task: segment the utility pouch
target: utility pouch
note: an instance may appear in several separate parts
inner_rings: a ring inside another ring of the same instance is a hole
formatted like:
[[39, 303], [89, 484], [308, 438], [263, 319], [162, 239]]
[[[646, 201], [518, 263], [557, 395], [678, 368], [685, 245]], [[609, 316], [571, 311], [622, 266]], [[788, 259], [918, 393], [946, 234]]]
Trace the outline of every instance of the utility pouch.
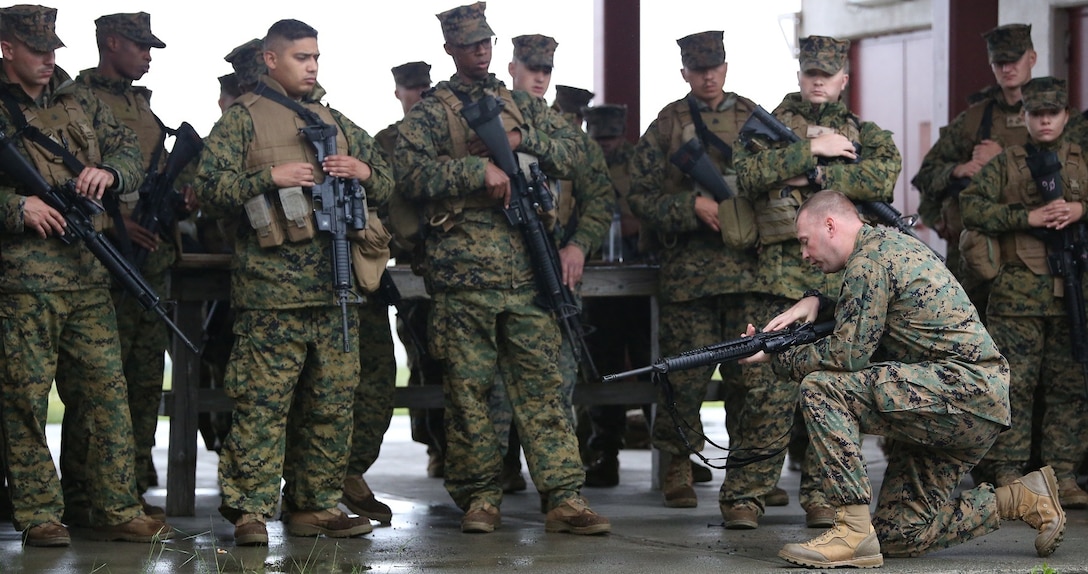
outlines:
[[270, 200], [264, 193], [247, 201], [244, 207], [250, 224], [257, 234], [259, 245], [264, 248], [275, 247], [282, 245], [285, 238], [284, 232], [276, 215], [276, 211]]
[[284, 216], [287, 240], [293, 243], [307, 241], [313, 238], [316, 232], [313, 220], [313, 205], [300, 186], [280, 189], [278, 193]]

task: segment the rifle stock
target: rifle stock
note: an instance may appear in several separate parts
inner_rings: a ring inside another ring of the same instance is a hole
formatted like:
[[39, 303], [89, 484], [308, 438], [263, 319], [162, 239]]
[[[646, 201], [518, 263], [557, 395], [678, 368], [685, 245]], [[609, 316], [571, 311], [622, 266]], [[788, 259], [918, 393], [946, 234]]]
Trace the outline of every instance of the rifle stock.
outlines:
[[44, 178], [18, 150], [10, 139], [0, 132], [0, 168], [21, 183], [24, 187], [62, 215], [66, 224], [65, 233], [57, 238], [70, 245], [78, 238], [105, 267], [127, 293], [135, 297], [141, 306], [146, 310], [155, 312], [193, 353], [199, 353], [199, 349], [185, 335], [168, 316], [159, 296], [136, 269], [103, 234], [95, 230], [92, 218], [104, 210], [99, 205], [75, 191], [74, 183], [70, 180], [61, 186], [52, 186]]
[[744, 337], [685, 352], [678, 355], [659, 359], [649, 366], [619, 373], [606, 375], [602, 378], [602, 382], [611, 382], [648, 373], [668, 373], [674, 371], [704, 367], [737, 360], [754, 355], [759, 352], [776, 353], [795, 346], [813, 342], [830, 334], [835, 328], [835, 321], [826, 321], [818, 323], [805, 323], [782, 330], [755, 334], [749, 337]]
[[561, 280], [562, 276], [558, 252], [551, 233], [544, 225], [539, 214], [554, 209], [554, 201], [545, 184], [546, 179], [536, 163], [530, 166], [530, 178], [526, 177], [515, 157], [500, 117], [504, 103], [499, 99], [489, 95], [463, 107], [460, 113], [487, 148], [493, 162], [509, 177], [511, 190], [510, 206], [504, 210], [509, 223], [519, 230], [528, 250], [538, 293], [537, 304], [554, 315], [573, 350], [577, 361], [582, 365], [586, 379], [597, 380], [599, 376], [584, 340], [585, 333], [579, 317], [579, 308], [572, 292]]
[[686, 142], [675, 152], [669, 158], [670, 162], [676, 166], [684, 173], [705, 189], [710, 192], [716, 202], [721, 202], [737, 196], [719, 172], [713, 165], [703, 146], [697, 138], [692, 138]]

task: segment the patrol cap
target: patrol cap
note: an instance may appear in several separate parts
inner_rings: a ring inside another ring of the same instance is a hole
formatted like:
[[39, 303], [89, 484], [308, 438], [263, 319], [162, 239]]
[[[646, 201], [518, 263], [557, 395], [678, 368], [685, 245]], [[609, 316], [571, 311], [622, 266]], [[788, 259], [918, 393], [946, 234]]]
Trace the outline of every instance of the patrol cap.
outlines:
[[988, 55], [991, 63], [1017, 61], [1029, 49], [1033, 49], [1031, 37], [1031, 26], [1023, 24], [1007, 24], [993, 29], [982, 35], [986, 41]]
[[64, 45], [55, 32], [57, 9], [36, 5], [17, 5], [0, 9], [0, 35], [6, 38], [13, 37], [23, 42], [32, 49], [41, 52], [51, 51]]
[[840, 40], [826, 36], [810, 36], [800, 40], [799, 62], [801, 71], [818, 70], [828, 74], [834, 74], [845, 67], [848, 55], [850, 40]]
[[532, 68], [546, 68], [550, 70], [553, 66], [554, 53], [558, 44], [554, 39], [548, 36], [534, 34], [518, 36], [512, 39], [514, 50], [513, 55], [516, 60]]
[[242, 93], [238, 83], [237, 77], [235, 73], [230, 73], [218, 77], [221, 91], [233, 97], [238, 97]]
[[102, 16], [95, 20], [97, 36], [100, 38], [108, 34], [118, 34], [130, 40], [139, 45], [157, 48], [166, 48], [165, 44], [151, 32], [150, 23], [150, 15], [144, 11], [136, 13], [121, 13]]
[[432, 82], [429, 73], [431, 66], [425, 62], [419, 61], [402, 64], [392, 68], [391, 71], [396, 84], [407, 88], [411, 88], [425, 86], [430, 86]]
[[257, 84], [260, 75], [267, 72], [263, 57], [263, 40], [255, 38], [235, 48], [223, 58], [231, 64], [235, 72], [238, 84], [244, 90], [248, 90]]
[[481, 1], [470, 5], [461, 6], [436, 15], [440, 21], [444, 39], [447, 44], [456, 45], [470, 45], [492, 37], [495, 35], [487, 23], [484, 14], [486, 3]]
[[593, 92], [580, 88], [561, 85], [557, 85], [555, 103], [560, 112], [573, 114], [582, 115], [582, 109], [590, 103], [595, 94]]
[[723, 40], [724, 31], [707, 31], [686, 36], [676, 41], [681, 49], [682, 64], [686, 69], [693, 70], [715, 67], [725, 62], [726, 56]]
[[1065, 80], [1048, 76], [1032, 79], [1021, 87], [1023, 109], [1029, 112], [1048, 110], [1055, 111], [1064, 109], [1068, 106], [1067, 85]]
[[588, 135], [594, 139], [598, 138], [619, 137], [624, 135], [626, 126], [626, 117], [627, 109], [626, 105], [614, 104], [604, 104], [597, 106], [589, 107], [583, 110], [588, 128]]

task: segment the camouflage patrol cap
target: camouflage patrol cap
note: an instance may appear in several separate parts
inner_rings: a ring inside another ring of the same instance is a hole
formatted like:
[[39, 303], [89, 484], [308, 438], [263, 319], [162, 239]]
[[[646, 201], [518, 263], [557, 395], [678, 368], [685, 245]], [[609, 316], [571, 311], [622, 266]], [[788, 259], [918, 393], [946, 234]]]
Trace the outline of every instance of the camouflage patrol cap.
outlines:
[[156, 48], [166, 48], [165, 44], [151, 32], [150, 21], [150, 15], [144, 11], [136, 13], [121, 13], [102, 16], [95, 20], [97, 37], [101, 38], [108, 34], [118, 34], [141, 46], [145, 45]]
[[580, 88], [562, 85], [556, 85], [556, 92], [555, 103], [560, 112], [582, 115], [582, 109], [590, 103], [595, 94], [593, 92]]
[[1045, 110], [1059, 110], [1064, 109], [1068, 106], [1067, 85], [1065, 80], [1047, 76], [1032, 79], [1021, 87], [1023, 109], [1029, 112]]
[[55, 32], [57, 9], [36, 5], [17, 5], [0, 9], [0, 37], [7, 39], [13, 37], [24, 42], [31, 49], [41, 52], [50, 51], [65, 46]]
[[440, 21], [444, 39], [447, 44], [462, 46], [474, 44], [495, 35], [487, 23], [484, 14], [487, 2], [477, 2], [470, 5], [461, 6], [436, 15]]
[[834, 74], [845, 67], [850, 45], [850, 40], [840, 40], [826, 36], [810, 36], [800, 40], [799, 62], [801, 71], [818, 70], [828, 74]]
[[1031, 26], [1023, 24], [1007, 24], [993, 29], [982, 35], [986, 42], [989, 59], [991, 63], [1000, 62], [1010, 62], [1017, 61], [1029, 49], [1033, 49], [1031, 37]]
[[626, 130], [626, 115], [627, 109], [626, 105], [612, 104], [605, 104], [586, 108], [584, 112], [588, 129], [588, 133], [591, 138], [603, 138], [623, 136]]
[[259, 39], [253, 39], [233, 49], [224, 59], [231, 64], [235, 72], [238, 83], [242, 90], [248, 90], [257, 84], [259, 76], [267, 72], [263, 57], [263, 41]]
[[392, 74], [397, 85], [411, 88], [425, 86], [430, 86], [432, 82], [429, 74], [431, 66], [425, 62], [419, 61], [402, 64], [391, 69]]
[[718, 66], [725, 62], [726, 56], [723, 40], [724, 31], [707, 31], [686, 36], [676, 41], [681, 49], [682, 64], [686, 68], [692, 70], [709, 68]]
[[532, 68], [552, 68], [555, 50], [558, 44], [554, 39], [548, 36], [534, 34], [518, 36], [512, 39], [514, 50], [513, 55], [516, 60]]
[[242, 94], [238, 82], [237, 77], [235, 73], [229, 73], [218, 77], [218, 79], [220, 86], [221, 92], [236, 98]]

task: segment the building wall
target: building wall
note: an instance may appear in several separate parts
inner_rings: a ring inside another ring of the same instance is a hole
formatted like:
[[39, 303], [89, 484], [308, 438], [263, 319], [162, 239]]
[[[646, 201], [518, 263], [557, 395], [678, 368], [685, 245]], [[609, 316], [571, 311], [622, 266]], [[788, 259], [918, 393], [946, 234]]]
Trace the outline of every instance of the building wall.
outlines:
[[1020, 23], [1031, 24], [1033, 41], [1038, 57], [1033, 73], [1036, 77], [1050, 75], [1066, 78], [1069, 74], [1067, 62], [1069, 25], [1066, 8], [1087, 4], [1084, 0], [999, 0], [999, 24]]
[[931, 0], [881, 0], [877, 1], [857, 0], [853, 3], [849, 0], [802, 0], [801, 35], [823, 35], [851, 39], [930, 28], [931, 19]]

